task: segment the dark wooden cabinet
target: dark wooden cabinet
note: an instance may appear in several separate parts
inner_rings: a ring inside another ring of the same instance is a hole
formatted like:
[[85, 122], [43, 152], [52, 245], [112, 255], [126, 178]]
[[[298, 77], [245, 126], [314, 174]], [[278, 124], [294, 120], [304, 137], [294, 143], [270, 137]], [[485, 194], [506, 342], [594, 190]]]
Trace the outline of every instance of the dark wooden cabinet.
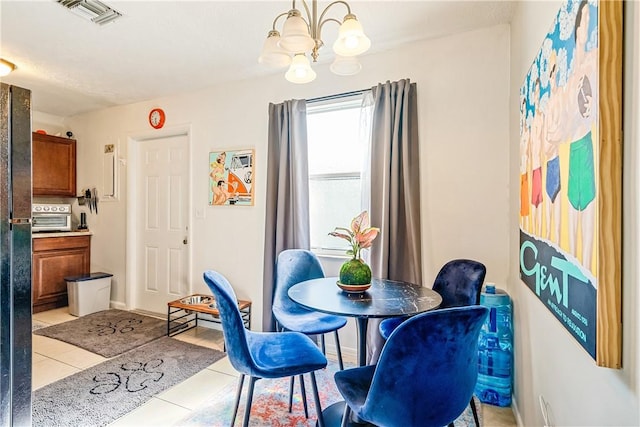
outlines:
[[90, 273], [90, 235], [84, 236], [33, 238], [33, 256], [32, 277], [33, 309], [34, 313], [68, 305], [66, 277]]
[[76, 197], [76, 140], [37, 133], [32, 133], [33, 191], [33, 196], [59, 196]]

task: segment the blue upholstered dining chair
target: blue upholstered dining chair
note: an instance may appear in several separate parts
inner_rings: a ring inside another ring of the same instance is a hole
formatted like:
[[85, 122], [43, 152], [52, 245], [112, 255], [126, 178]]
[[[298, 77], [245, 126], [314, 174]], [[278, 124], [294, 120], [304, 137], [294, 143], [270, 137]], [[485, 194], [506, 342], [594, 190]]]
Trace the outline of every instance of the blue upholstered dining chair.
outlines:
[[215, 297], [220, 316], [225, 342], [227, 354], [232, 365], [240, 374], [231, 424], [233, 425], [237, 414], [245, 376], [250, 376], [243, 425], [248, 426], [255, 382], [261, 378], [271, 379], [310, 374], [314, 400], [318, 418], [318, 426], [324, 427], [315, 373], [316, 370], [326, 368], [327, 360], [315, 343], [306, 335], [296, 332], [256, 332], [245, 329], [241, 315], [237, 305], [237, 298], [228, 280], [218, 272], [206, 271], [203, 276], [206, 283]]
[[[481, 290], [486, 274], [486, 267], [481, 263], [477, 261], [466, 259], [456, 259], [448, 262], [443, 266], [437, 275], [432, 289], [442, 296], [442, 302], [438, 309], [462, 306], [473, 305], [478, 305], [480, 301]], [[380, 322], [379, 329], [380, 333], [385, 340], [399, 324], [406, 320], [406, 318], [400, 317], [386, 319]]]
[[[277, 324], [278, 330], [299, 332], [308, 335], [319, 335], [323, 354], [325, 353], [325, 345], [324, 334], [334, 332], [339, 368], [343, 370], [343, 363], [339, 339], [338, 330], [346, 325], [347, 320], [343, 317], [322, 313], [306, 309], [292, 301], [288, 295], [288, 290], [294, 285], [303, 281], [325, 277], [323, 269], [318, 259], [314, 253], [308, 250], [298, 249], [289, 249], [281, 252], [277, 257], [276, 272], [276, 279], [272, 311]], [[289, 410], [291, 412], [294, 381], [295, 376], [290, 380]], [[301, 388], [305, 413], [308, 417], [304, 386], [304, 382], [300, 380]]]
[[346, 401], [344, 419], [349, 420], [351, 410], [360, 419], [378, 426], [395, 427], [423, 427], [452, 425], [453, 421], [463, 413], [473, 395], [478, 373], [477, 352], [479, 332], [489, 310], [484, 306], [475, 305], [429, 311], [410, 318], [397, 327], [389, 337], [382, 350], [377, 364], [335, 372], [334, 376], [338, 390]]
[[309, 250], [297, 249], [289, 249], [281, 252], [278, 256], [276, 270], [276, 280], [272, 310], [277, 323], [281, 330], [295, 331], [310, 335], [320, 335], [323, 354], [325, 351], [324, 334], [334, 332], [337, 353], [340, 369], [343, 369], [343, 364], [339, 339], [338, 330], [346, 325], [347, 321], [344, 317], [322, 313], [306, 309], [292, 301], [288, 295], [288, 290], [294, 285], [303, 281], [325, 277], [323, 269], [316, 255]]

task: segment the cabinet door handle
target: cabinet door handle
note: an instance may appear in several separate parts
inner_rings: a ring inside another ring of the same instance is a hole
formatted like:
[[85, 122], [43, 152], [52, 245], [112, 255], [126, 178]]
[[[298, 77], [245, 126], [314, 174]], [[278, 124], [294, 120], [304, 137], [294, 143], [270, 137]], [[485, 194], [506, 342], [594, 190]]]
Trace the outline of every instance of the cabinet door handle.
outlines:
[[186, 245], [187, 245], [188, 241], [186, 237], [183, 239], [183, 244]]

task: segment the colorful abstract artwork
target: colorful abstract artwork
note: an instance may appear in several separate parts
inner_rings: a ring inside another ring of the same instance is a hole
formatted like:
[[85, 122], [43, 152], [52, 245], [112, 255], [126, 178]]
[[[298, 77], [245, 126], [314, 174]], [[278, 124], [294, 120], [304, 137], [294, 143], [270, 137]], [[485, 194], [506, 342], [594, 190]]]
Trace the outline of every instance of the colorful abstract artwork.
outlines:
[[253, 149], [243, 149], [241, 150], [233, 150], [214, 152], [209, 152], [209, 204], [221, 206], [225, 205], [244, 206], [253, 206], [254, 202], [254, 166], [255, 154]]
[[529, 70], [520, 91], [520, 246], [519, 255], [521, 280], [531, 289], [578, 343], [602, 366], [620, 367], [620, 280], [621, 102], [621, 63], [610, 60], [617, 55], [621, 58], [621, 41], [622, 9], [618, 2], [569, 0], [562, 5]]

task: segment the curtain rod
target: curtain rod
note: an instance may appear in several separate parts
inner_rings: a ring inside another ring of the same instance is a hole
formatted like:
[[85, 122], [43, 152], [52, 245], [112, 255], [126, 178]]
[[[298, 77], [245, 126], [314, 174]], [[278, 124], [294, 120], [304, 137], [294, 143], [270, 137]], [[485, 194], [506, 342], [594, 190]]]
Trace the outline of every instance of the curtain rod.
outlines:
[[311, 103], [323, 101], [343, 98], [362, 94], [366, 92], [372, 90], [370, 89], [363, 89], [359, 90], [348, 92], [337, 94], [313, 98], [306, 100], [309, 103]]

